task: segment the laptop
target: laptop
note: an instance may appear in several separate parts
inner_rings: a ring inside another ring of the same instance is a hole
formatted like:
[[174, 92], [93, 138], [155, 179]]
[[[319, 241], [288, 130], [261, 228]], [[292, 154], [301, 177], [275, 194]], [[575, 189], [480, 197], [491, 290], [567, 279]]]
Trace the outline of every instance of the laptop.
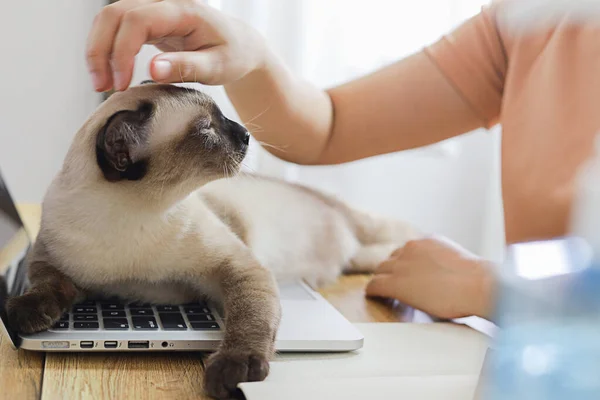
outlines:
[[[148, 304], [127, 304], [121, 300], [112, 298], [87, 300], [70, 308], [50, 330], [34, 334], [21, 334], [14, 331], [8, 324], [5, 308], [7, 297], [20, 295], [26, 290], [28, 283], [24, 258], [32, 243], [0, 172], [0, 333], [7, 337], [15, 349], [50, 352], [96, 352], [147, 351], [211, 351], [216, 349], [223, 337], [227, 322], [216, 304], [206, 303], [152, 305]], [[356, 327], [352, 324], [321, 296], [302, 281], [279, 282], [281, 294], [282, 318], [276, 341], [276, 350], [280, 352], [344, 352], [359, 349], [363, 344], [363, 337]]]

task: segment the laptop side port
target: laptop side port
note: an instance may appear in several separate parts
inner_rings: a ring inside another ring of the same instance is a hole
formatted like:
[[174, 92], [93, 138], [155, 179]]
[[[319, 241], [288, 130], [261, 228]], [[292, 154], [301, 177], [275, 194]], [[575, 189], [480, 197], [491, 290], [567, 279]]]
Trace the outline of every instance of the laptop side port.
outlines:
[[89, 349], [94, 347], [94, 342], [92, 341], [80, 341], [80, 348], [85, 349]]
[[149, 341], [129, 341], [128, 344], [128, 348], [131, 349], [148, 349], [149, 347]]
[[118, 346], [118, 342], [116, 341], [105, 341], [104, 344], [104, 348], [111, 349], [117, 348]]

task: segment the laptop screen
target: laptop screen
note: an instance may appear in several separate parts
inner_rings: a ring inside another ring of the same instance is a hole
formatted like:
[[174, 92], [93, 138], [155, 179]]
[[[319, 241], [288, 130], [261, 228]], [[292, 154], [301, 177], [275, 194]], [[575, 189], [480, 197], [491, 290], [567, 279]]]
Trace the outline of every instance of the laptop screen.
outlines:
[[5, 306], [6, 300], [9, 295], [13, 295], [22, 288], [21, 284], [23, 280], [24, 271], [19, 268], [24, 257], [30, 246], [30, 240], [10, 194], [0, 172], [0, 333], [5, 334], [9, 334], [15, 345], [16, 336], [13, 332], [9, 332], [6, 319]]

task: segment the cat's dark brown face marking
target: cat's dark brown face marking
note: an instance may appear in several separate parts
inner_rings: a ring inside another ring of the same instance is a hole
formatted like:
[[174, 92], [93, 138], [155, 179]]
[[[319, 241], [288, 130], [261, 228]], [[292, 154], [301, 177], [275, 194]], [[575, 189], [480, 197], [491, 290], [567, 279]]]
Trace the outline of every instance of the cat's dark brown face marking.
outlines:
[[97, 135], [96, 144], [96, 157], [98, 165], [108, 181], [114, 182], [122, 180], [138, 180], [143, 178], [147, 171], [148, 165], [147, 157], [141, 156], [141, 150], [148, 146], [149, 134], [149, 127], [155, 106], [150, 102], [142, 102], [136, 110], [122, 110], [112, 115]]
[[225, 117], [211, 98], [196, 90], [170, 85], [148, 83], [110, 97], [107, 102], [127, 103], [123, 98], [129, 96], [131, 106], [112, 112], [97, 133], [95, 150], [97, 163], [104, 179], [110, 182], [137, 182], [135, 190], [145, 187], [149, 189], [158, 188], [162, 191], [183, 185], [197, 187], [209, 181], [237, 173], [239, 166], [246, 154], [249, 142], [249, 133], [244, 127]]

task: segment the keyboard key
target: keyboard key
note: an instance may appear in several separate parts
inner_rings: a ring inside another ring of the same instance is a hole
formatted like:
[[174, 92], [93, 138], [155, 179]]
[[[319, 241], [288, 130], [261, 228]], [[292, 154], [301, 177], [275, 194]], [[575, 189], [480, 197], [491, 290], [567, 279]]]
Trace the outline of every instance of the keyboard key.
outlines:
[[102, 310], [124, 310], [124, 305], [119, 303], [103, 303], [102, 305], [101, 303]]
[[83, 330], [99, 329], [99, 323], [97, 322], [75, 322], [74, 325], [74, 329]]
[[74, 321], [97, 321], [97, 316], [96, 314], [90, 315], [79, 314], [75, 314], [74, 317]]
[[69, 321], [69, 313], [66, 313], [62, 315], [60, 319], [62, 321]]
[[193, 315], [195, 314], [191, 314], [187, 316], [190, 322], [208, 322], [215, 321], [214, 317], [212, 315], [208, 314], [201, 314]]
[[130, 311], [132, 316], [152, 316], [154, 315], [154, 311], [151, 309], [131, 309]]
[[173, 305], [160, 305], [162, 306], [157, 306], [157, 311], [160, 312], [179, 312], [179, 306]]
[[104, 311], [102, 312], [102, 316], [105, 318], [126, 318], [126, 314], [124, 310], [112, 310], [108, 311]]
[[161, 313], [159, 314], [164, 330], [186, 330], [187, 328], [184, 320], [182, 315], [178, 313]]
[[195, 330], [219, 330], [220, 328], [217, 322], [191, 322], [192, 329]]
[[54, 325], [52, 329], [59, 330], [65, 330], [69, 328], [69, 322], [67, 321], [59, 321]]
[[73, 313], [84, 314], [90, 314], [95, 313], [97, 312], [97, 308], [94, 306], [95, 307], [87, 306], [77, 306], [73, 308]]
[[126, 318], [104, 318], [103, 321], [104, 325], [104, 329], [109, 330], [126, 330], [130, 327]]
[[211, 313], [209, 308], [205, 306], [203, 307], [195, 307], [187, 306], [183, 308], [187, 315], [204, 314], [209, 314]]
[[153, 317], [132, 317], [133, 326], [135, 330], [156, 330], [158, 329], [158, 325], [155, 318]]

